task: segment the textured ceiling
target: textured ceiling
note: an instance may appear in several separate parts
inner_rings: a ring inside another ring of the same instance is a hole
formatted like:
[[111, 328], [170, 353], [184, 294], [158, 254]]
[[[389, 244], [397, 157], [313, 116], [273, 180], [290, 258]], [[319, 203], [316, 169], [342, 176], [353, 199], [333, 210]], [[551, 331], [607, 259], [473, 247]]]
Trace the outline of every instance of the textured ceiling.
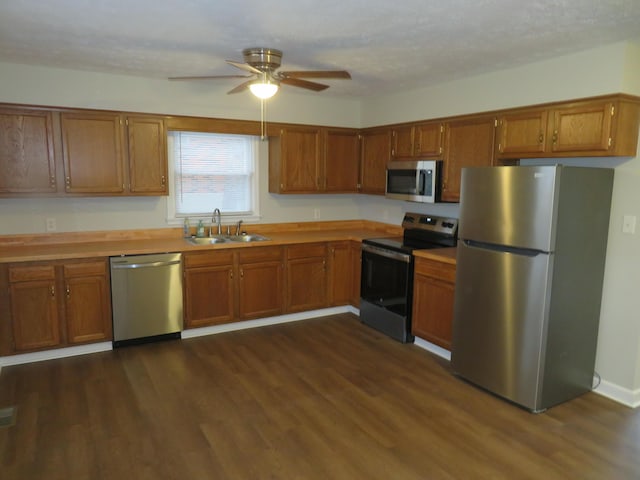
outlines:
[[[332, 87], [324, 93], [308, 94], [365, 96], [435, 84], [445, 81], [514, 66], [629, 39], [640, 39], [640, 0], [339, 0], [225, 0], [58, 0], [47, 2], [40, 0], [2, 0], [0, 4], [0, 61], [162, 78], [185, 75], [222, 75], [244, 73], [225, 63], [225, 59], [242, 61], [242, 48], [257, 46], [282, 49], [284, 53], [281, 69], [348, 69], [353, 80], [327, 80]], [[226, 82], [231, 88], [240, 81], [225, 79], [214, 82]]]

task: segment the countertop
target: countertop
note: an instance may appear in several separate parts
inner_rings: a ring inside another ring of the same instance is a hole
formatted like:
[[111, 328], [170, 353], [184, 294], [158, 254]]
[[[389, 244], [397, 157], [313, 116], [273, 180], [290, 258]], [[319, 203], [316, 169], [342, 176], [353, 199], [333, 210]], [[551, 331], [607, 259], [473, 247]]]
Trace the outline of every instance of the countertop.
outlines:
[[425, 258], [434, 260], [446, 263], [455, 265], [456, 261], [457, 247], [446, 247], [448, 248], [443, 248], [423, 250], [414, 250], [414, 256], [420, 258]]
[[247, 226], [248, 232], [267, 236], [270, 240], [247, 243], [225, 243], [210, 245], [193, 245], [182, 238], [182, 231], [178, 228], [161, 229], [146, 231], [113, 231], [40, 235], [8, 236], [0, 237], [0, 263], [49, 260], [79, 259], [84, 258], [171, 252], [189, 252], [207, 250], [220, 250], [232, 248], [254, 248], [264, 246], [351, 240], [360, 241], [365, 238], [396, 236], [401, 230], [400, 226], [364, 221], [278, 224]]

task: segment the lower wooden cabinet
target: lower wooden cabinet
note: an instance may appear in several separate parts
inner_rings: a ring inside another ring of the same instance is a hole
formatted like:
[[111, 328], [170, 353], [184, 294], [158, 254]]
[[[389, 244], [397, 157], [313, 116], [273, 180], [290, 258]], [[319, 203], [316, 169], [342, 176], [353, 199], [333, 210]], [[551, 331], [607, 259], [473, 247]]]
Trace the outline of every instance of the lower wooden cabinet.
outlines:
[[236, 319], [234, 273], [234, 264], [233, 253], [230, 249], [223, 251], [211, 251], [188, 253], [184, 255], [184, 316], [185, 328], [193, 328], [232, 322]]
[[412, 321], [412, 334], [448, 350], [451, 349], [452, 328], [455, 281], [455, 264], [449, 262], [417, 257], [415, 261]]
[[359, 301], [360, 242], [344, 241], [337, 241], [328, 243], [328, 262], [329, 306], [339, 306], [353, 304], [356, 297]]
[[284, 285], [283, 252], [282, 247], [261, 247], [238, 250], [238, 298], [239, 302], [238, 315], [240, 320], [245, 320], [282, 314], [284, 309]]
[[106, 259], [93, 259], [89, 261], [23, 263], [10, 265], [8, 271], [10, 309], [13, 339], [13, 351], [19, 352], [36, 350], [68, 345], [110, 340], [112, 336], [108, 269]]
[[327, 250], [326, 243], [312, 243], [308, 244], [292, 245], [287, 247], [287, 261], [286, 265], [287, 277], [287, 293], [286, 312], [305, 311], [327, 307]]

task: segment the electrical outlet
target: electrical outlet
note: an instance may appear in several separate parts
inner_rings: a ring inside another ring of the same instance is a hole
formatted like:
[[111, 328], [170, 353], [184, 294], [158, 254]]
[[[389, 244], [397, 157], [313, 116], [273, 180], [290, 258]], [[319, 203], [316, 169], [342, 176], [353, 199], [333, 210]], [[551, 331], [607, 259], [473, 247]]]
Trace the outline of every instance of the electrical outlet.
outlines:
[[635, 234], [636, 222], [636, 216], [632, 215], [624, 215], [623, 218], [622, 232], [624, 233], [631, 234]]
[[313, 214], [314, 219], [320, 219], [320, 209], [314, 207]]
[[53, 232], [57, 230], [56, 219], [54, 218], [47, 218], [45, 224], [46, 232]]

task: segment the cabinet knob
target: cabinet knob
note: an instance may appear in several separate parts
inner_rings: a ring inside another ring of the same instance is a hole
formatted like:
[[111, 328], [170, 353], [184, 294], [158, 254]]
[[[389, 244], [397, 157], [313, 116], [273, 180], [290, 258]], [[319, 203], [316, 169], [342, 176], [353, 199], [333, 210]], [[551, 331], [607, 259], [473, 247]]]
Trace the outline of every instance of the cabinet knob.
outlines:
[[538, 140], [539, 144], [542, 144], [544, 140], [544, 136], [542, 132], [541, 134], [540, 132]]
[[66, 295], [68, 299], [70, 296], [70, 287], [68, 284], [66, 287]]
[[161, 185], [164, 186], [166, 185], [166, 179], [164, 175], [161, 178]]
[[555, 143], [556, 145], [558, 138], [558, 132], [556, 129], [553, 133], [552, 141], [554, 145]]
[[52, 175], [50, 177], [50, 184], [51, 186], [55, 186], [55, 177], [56, 176]]
[[50, 293], [51, 297], [55, 297], [55, 287], [56, 286], [52, 285], [50, 287]]

